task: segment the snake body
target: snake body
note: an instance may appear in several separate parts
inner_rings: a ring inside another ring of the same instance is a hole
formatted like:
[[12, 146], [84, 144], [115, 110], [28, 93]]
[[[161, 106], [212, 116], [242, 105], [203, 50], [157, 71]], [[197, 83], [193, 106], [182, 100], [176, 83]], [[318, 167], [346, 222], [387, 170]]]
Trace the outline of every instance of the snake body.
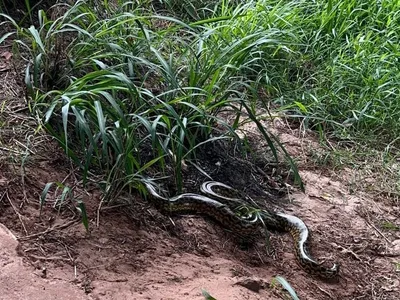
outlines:
[[[228, 229], [241, 234], [251, 234], [260, 230], [261, 222], [266, 228], [281, 231], [289, 232], [293, 237], [296, 256], [299, 265], [309, 273], [316, 276], [327, 279], [335, 278], [339, 273], [339, 265], [335, 264], [330, 268], [324, 266], [310, 256], [308, 249], [310, 234], [309, 230], [304, 222], [300, 219], [294, 216], [282, 213], [277, 213], [267, 210], [263, 210], [261, 214], [251, 214], [246, 218], [240, 217], [234, 211], [237, 206], [246, 206], [246, 203], [241, 199], [223, 195], [214, 191], [214, 187], [225, 189], [229, 191], [235, 191], [232, 187], [216, 181], [207, 181], [201, 185], [201, 192], [208, 196], [191, 193], [180, 194], [171, 198], [162, 196], [151, 183], [145, 182], [146, 189], [151, 196], [158, 208], [168, 213], [191, 213], [202, 214], [212, 218]], [[222, 203], [209, 197], [217, 198], [223, 201], [227, 201], [227, 204]]]
[[259, 227], [257, 218], [249, 220], [238, 217], [228, 206], [218, 201], [202, 195], [190, 193], [181, 194], [171, 198], [167, 198], [160, 195], [151, 183], [145, 182], [145, 185], [149, 193], [155, 201], [155, 205], [161, 210], [168, 213], [194, 213], [207, 215], [231, 230], [245, 234], [249, 234], [260, 228]]
[[[265, 210], [260, 215], [262, 218], [262, 222], [267, 228], [282, 231], [288, 232], [292, 235], [294, 242], [294, 246], [298, 263], [309, 273], [323, 278], [330, 279], [338, 276], [340, 268], [339, 264], [334, 264], [332, 267], [328, 268], [315, 260], [309, 253], [309, 246], [310, 232], [304, 221], [297, 217], [282, 213], [276, 213], [269, 210]], [[222, 183], [214, 181], [207, 181], [202, 184], [201, 189], [203, 193], [207, 194], [219, 199], [231, 201], [236, 204], [247, 205], [240, 199], [223, 195], [219, 192], [214, 192], [213, 187], [226, 189], [234, 193], [238, 193], [231, 187]]]
[[275, 213], [275, 217], [280, 225], [281, 223], [281, 228], [288, 232], [290, 232], [293, 238], [295, 245], [296, 256], [299, 263], [308, 273], [322, 277], [328, 279], [333, 278], [338, 276], [340, 267], [339, 268], [339, 264], [335, 264], [330, 268], [324, 266], [320, 263], [313, 259], [309, 253], [308, 246], [309, 244], [310, 232], [305, 223], [299, 218], [291, 215], [280, 213]]

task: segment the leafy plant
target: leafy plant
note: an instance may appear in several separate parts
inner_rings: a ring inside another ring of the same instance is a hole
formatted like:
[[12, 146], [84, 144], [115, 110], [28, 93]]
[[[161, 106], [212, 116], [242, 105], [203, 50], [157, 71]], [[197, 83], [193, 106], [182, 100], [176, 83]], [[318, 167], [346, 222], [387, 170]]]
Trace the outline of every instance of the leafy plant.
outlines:
[[[55, 185], [57, 186], [54, 198], [55, 198], [53, 206], [54, 208], [58, 208], [59, 211], [62, 206], [68, 202], [76, 202], [76, 208], [79, 212], [81, 216], [82, 223], [87, 231], [89, 231], [89, 223], [85, 204], [80, 200], [75, 198], [74, 193], [74, 189], [67, 186], [60, 182], [51, 182], [46, 184], [41, 194], [39, 204], [40, 202], [40, 214], [42, 213], [43, 207], [49, 194], [49, 192], [52, 186]], [[58, 195], [57, 193], [59, 189], [62, 189], [62, 193]]]
[[[278, 158], [275, 141], [269, 137], [262, 124], [257, 121], [257, 92], [261, 85], [261, 75], [268, 66], [278, 68], [281, 63], [274, 59], [289, 52], [281, 45], [286, 44], [284, 31], [256, 27], [248, 34], [241, 30], [231, 36], [226, 34], [229, 27], [239, 28], [247, 5], [231, 11], [226, 7], [224, 13], [233, 13], [224, 25], [220, 19], [210, 19], [188, 25], [174, 18], [155, 15], [140, 6], [133, 10], [128, 2], [116, 8], [106, 6], [102, 15], [84, 1], [77, 1], [73, 6], [65, 6], [65, 13], [55, 19], [49, 19], [43, 11], [39, 12], [39, 27], [21, 28], [9, 18], [16, 28], [15, 46], [21, 56], [29, 62], [26, 71], [25, 81], [31, 98], [30, 106], [33, 113], [43, 118], [44, 126], [59, 142], [66, 152], [83, 171], [83, 178], [85, 183], [90, 173], [104, 174], [103, 185], [106, 199], [110, 199], [123, 188], [137, 188], [144, 173], [150, 171], [171, 174], [171, 165], [178, 192], [182, 190], [182, 163], [186, 160], [195, 160], [197, 151], [206, 144], [221, 140], [233, 140], [240, 146], [242, 142], [235, 131], [240, 125], [244, 109], [263, 134], [274, 156]], [[227, 111], [236, 118], [231, 125], [220, 116]], [[297, 179], [300, 178], [293, 161], [289, 160]], [[247, 18], [247, 23], [256, 22], [258, 15]]]

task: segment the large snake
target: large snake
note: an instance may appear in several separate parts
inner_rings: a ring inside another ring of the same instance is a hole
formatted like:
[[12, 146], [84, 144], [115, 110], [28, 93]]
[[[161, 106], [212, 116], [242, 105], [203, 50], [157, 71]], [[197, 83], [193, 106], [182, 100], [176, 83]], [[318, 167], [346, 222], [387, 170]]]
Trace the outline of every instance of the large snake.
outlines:
[[[305, 223], [300, 219], [291, 215], [264, 210], [257, 214], [251, 214], [245, 218], [237, 215], [231, 207], [248, 206], [243, 200], [223, 195], [214, 191], [214, 187], [226, 189], [231, 192], [235, 190], [231, 187], [222, 183], [214, 181], [209, 181], [202, 184], [200, 191], [208, 196], [191, 193], [180, 194], [171, 198], [162, 196], [149, 181], [145, 181], [144, 183], [148, 192], [158, 208], [168, 213], [193, 213], [206, 215], [212, 218], [223, 226], [233, 231], [244, 235], [253, 233], [259, 231], [262, 225], [269, 229], [280, 231], [290, 232], [294, 240], [294, 246], [298, 263], [304, 269], [311, 274], [325, 279], [329, 279], [337, 277], [339, 273], [339, 265], [335, 264], [330, 268], [324, 266], [311, 257], [308, 251], [310, 233]], [[209, 197], [217, 198], [223, 201], [228, 201], [229, 205], [220, 202]]]

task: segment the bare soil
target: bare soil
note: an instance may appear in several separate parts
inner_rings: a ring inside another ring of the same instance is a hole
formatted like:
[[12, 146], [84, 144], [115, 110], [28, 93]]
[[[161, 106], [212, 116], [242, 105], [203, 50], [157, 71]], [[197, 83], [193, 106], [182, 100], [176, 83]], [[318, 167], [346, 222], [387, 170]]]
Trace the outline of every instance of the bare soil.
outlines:
[[[81, 189], [75, 170], [53, 140], [40, 130], [35, 134], [36, 121], [29, 116], [22, 90], [21, 76], [12, 69], [7, 48], [0, 48], [0, 76], [1, 80], [0, 107], [0, 222], [9, 229], [0, 229], [1, 256], [0, 299], [54, 299], [55, 294], [62, 299], [205, 299], [201, 294], [203, 288], [218, 300], [245, 299], [287, 299], [287, 294], [271, 279], [278, 275], [283, 276], [294, 288], [300, 299], [400, 299], [400, 234], [396, 227], [390, 228], [386, 224], [400, 225], [399, 205], [387, 198], [374, 198], [365, 191], [349, 189], [349, 178], [359, 170], [345, 168], [335, 171], [313, 165], [311, 157], [321, 149], [314, 134], [293, 129], [280, 118], [265, 125], [280, 138], [290, 154], [298, 160], [301, 175], [306, 185], [306, 193], [301, 193], [290, 187], [290, 180], [283, 179], [287, 188], [292, 191], [285, 200], [280, 200], [282, 185], [273, 179], [277, 177], [277, 167], [271, 167], [267, 161], [258, 163], [256, 169], [236, 160], [222, 160], [216, 152], [215, 178], [253, 195], [260, 204], [265, 200], [249, 183], [256, 180], [269, 190], [275, 201], [265, 201], [265, 205], [271, 205], [303, 219], [313, 232], [312, 253], [328, 265], [338, 261], [341, 267], [341, 276], [338, 282], [325, 282], [306, 273], [297, 265], [290, 235], [271, 234], [268, 248], [264, 240], [246, 243], [211, 221], [198, 216], [169, 217], [162, 215], [143, 199], [136, 195], [130, 195], [128, 201], [114, 203], [99, 210], [100, 194], [95, 187], [91, 190]], [[73, 202], [66, 202], [60, 207], [54, 208], [55, 195], [49, 198], [40, 214], [39, 197], [47, 182], [61, 182], [75, 188], [75, 196], [85, 202], [90, 220], [90, 234], [85, 231]], [[243, 129], [260, 149], [268, 149], [258, 136], [255, 128], [249, 126]]]

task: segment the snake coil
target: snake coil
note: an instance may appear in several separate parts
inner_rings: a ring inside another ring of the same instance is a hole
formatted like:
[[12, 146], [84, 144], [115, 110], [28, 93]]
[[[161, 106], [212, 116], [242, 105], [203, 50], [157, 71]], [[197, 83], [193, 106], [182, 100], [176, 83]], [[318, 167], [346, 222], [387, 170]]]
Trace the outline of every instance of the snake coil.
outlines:
[[[329, 279], [337, 277], [339, 273], [339, 265], [335, 264], [330, 268], [324, 266], [311, 257], [308, 250], [310, 236], [310, 232], [306, 225], [300, 218], [290, 215], [282, 213], [277, 213], [267, 210], [263, 210], [261, 214], [251, 215], [250, 218], [243, 218], [239, 216], [230, 208], [233, 204], [237, 206], [248, 206], [243, 200], [236, 198], [226, 196], [215, 192], [213, 188], [217, 187], [226, 189], [231, 192], [235, 191], [232, 187], [216, 181], [208, 181], [203, 183], [200, 190], [207, 196], [191, 193], [186, 193], [175, 196], [171, 198], [162, 196], [149, 181], [145, 181], [144, 183], [149, 194], [157, 207], [162, 210], [168, 213], [194, 213], [206, 215], [212, 218], [223, 226], [229, 229], [242, 234], [251, 234], [260, 229], [262, 225], [269, 229], [288, 232], [292, 235], [294, 241], [294, 245], [297, 261], [301, 267], [311, 274], [325, 279]], [[217, 198], [222, 201], [227, 201], [230, 205], [225, 204], [211, 198]]]

